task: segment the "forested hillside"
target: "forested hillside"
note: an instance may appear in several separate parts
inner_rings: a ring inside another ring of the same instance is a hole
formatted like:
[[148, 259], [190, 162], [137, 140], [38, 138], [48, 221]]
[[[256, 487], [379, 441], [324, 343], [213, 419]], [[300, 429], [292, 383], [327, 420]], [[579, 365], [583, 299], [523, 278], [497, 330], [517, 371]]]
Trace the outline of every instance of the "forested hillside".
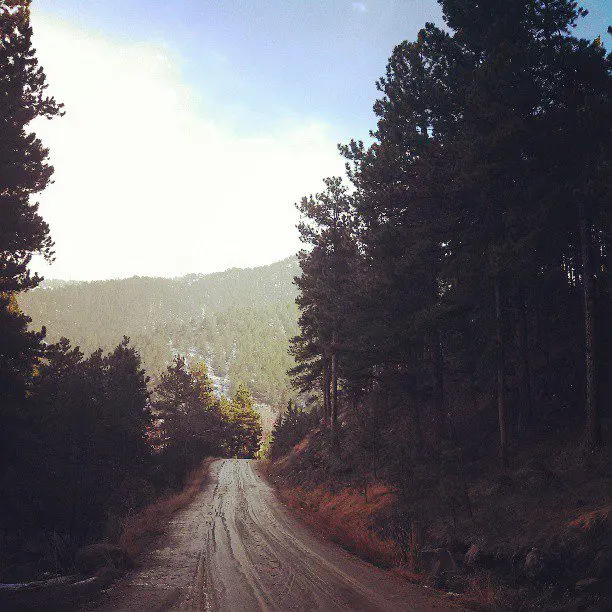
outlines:
[[63, 336], [69, 338], [86, 353], [102, 348], [112, 348], [127, 334], [140, 353], [147, 373], [156, 378], [176, 354], [185, 355], [190, 362], [205, 361], [214, 380], [223, 391], [233, 392], [241, 382], [248, 384], [257, 400], [274, 405], [285, 403], [289, 388], [286, 372], [293, 362], [287, 351], [289, 339], [297, 330], [296, 290], [292, 281], [298, 270], [297, 258], [290, 258], [271, 265], [250, 269], [233, 269], [209, 275], [191, 275], [174, 279], [135, 277], [127, 279], [86, 282], [49, 281], [19, 297], [20, 307], [33, 319], [32, 328], [47, 327], [47, 341], [53, 342]]

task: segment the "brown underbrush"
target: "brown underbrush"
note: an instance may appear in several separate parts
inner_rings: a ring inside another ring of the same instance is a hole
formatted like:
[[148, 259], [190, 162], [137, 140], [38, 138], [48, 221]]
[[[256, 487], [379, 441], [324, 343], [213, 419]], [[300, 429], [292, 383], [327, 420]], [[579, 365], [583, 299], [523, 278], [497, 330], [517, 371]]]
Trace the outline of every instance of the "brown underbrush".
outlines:
[[379, 535], [373, 528], [376, 515], [393, 503], [393, 494], [386, 485], [371, 485], [365, 493], [348, 487], [337, 493], [332, 493], [322, 485], [311, 490], [301, 487], [293, 488], [283, 487], [278, 490], [281, 500], [298, 514], [302, 520], [324, 534], [331, 540], [371, 563], [384, 567], [393, 567], [401, 563], [402, 552], [397, 542]]
[[118, 543], [129, 557], [134, 560], [151, 545], [154, 540], [166, 531], [169, 521], [175, 513], [189, 504], [207, 483], [210, 465], [214, 459], [209, 458], [198, 468], [192, 471], [187, 478], [185, 487], [181, 491], [160, 499], [142, 509], [126, 519]]
[[[459, 595], [463, 604], [476, 608], [518, 609], [605, 610], [611, 601], [612, 549], [612, 520], [610, 458], [607, 454], [584, 456], [577, 437], [571, 430], [528, 434], [506, 470], [485, 452], [459, 451], [463, 457], [460, 471], [437, 473], [438, 456], [412, 470], [411, 479], [393, 481], [381, 466], [374, 472], [367, 457], [346, 452], [341, 436], [331, 446], [325, 432], [316, 429], [287, 455], [265, 468], [280, 497], [302, 520], [348, 550], [377, 565], [388, 568], [414, 583], [421, 583]], [[410, 537], [416, 521], [422, 531], [416, 550]]]

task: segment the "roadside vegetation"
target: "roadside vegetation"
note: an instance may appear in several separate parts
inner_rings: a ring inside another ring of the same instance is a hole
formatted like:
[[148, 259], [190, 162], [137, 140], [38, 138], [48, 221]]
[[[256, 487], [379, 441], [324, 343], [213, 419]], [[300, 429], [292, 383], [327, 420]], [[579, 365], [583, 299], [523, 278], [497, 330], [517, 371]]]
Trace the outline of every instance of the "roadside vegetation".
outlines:
[[194, 499], [198, 493], [202, 491], [208, 482], [209, 469], [212, 457], [203, 461], [201, 466], [190, 472], [182, 490], [162, 496], [149, 505], [145, 506], [126, 518], [122, 526], [122, 530], [117, 543], [121, 551], [123, 551], [129, 560], [135, 561], [154, 544], [157, 538], [165, 533], [170, 520], [175, 513], [189, 505]]
[[[324, 192], [303, 198], [299, 228], [305, 249], [300, 253], [300, 333], [291, 342], [297, 365], [291, 372], [297, 392], [317, 398], [322, 421], [307, 436], [294, 413], [280, 421], [271, 457], [286, 456], [270, 468], [284, 498], [365, 557], [392, 563], [397, 551], [384, 556], [375, 551], [388, 544], [399, 552], [400, 563], [411, 573], [448, 590], [492, 593], [502, 607], [578, 605], [604, 608], [610, 596], [610, 457], [607, 451], [612, 388], [610, 386], [612, 300], [609, 300], [611, 59], [600, 36], [594, 42], [573, 37], [573, 27], [586, 13], [574, 1], [441, 2], [446, 27], [425, 24], [416, 40], [398, 43], [378, 84], [377, 122], [369, 143], [356, 139], [339, 148], [347, 163], [348, 181], [339, 177], [326, 178]], [[384, 505], [367, 491], [389, 492]]]
[[99, 350], [87, 359], [65, 339], [56, 345], [42, 345], [26, 390], [12, 424], [14, 435], [5, 449], [5, 468], [2, 487], [0, 582], [22, 582], [45, 574], [72, 571], [81, 549], [97, 542], [122, 548], [130, 555], [140, 549], [134, 542], [148, 530], [146, 518], [154, 519], [155, 529], [163, 529], [165, 520], [195, 494], [203, 479], [202, 462], [208, 456], [254, 456], [258, 449], [261, 430], [249, 391], [242, 385], [232, 400], [217, 398], [203, 363], [188, 369], [184, 359], [177, 356], [156, 385], [149, 391], [145, 372], [141, 368], [138, 354], [125, 338], [114, 351], [104, 356]]

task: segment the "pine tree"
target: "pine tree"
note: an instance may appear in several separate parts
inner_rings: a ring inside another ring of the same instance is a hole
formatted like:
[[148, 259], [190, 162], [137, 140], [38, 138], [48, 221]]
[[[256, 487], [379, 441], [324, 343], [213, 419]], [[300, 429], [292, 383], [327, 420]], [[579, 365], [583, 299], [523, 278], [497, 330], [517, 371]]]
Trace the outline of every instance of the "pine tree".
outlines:
[[348, 161], [349, 176], [356, 189], [355, 202], [360, 224], [359, 240], [366, 264], [362, 266], [360, 301], [371, 317], [361, 322], [365, 329], [373, 380], [389, 389], [394, 386], [406, 405], [406, 393], [413, 398], [408, 403], [416, 425], [420, 417], [422, 394], [431, 389], [435, 399], [435, 426], [440, 436], [445, 434], [444, 363], [443, 352], [445, 312], [440, 303], [441, 289], [446, 283], [441, 273], [442, 262], [446, 256], [449, 227], [448, 214], [444, 206], [444, 165], [438, 157], [455, 130], [456, 86], [450, 84], [460, 73], [463, 56], [448, 34], [428, 23], [414, 43], [404, 42], [395, 48], [388, 64], [386, 75], [376, 84], [381, 94], [374, 107], [378, 122], [373, 144], [366, 148], [362, 142], [352, 141], [340, 149]]
[[349, 336], [347, 329], [351, 289], [353, 273], [358, 261], [357, 245], [354, 236], [353, 203], [347, 189], [339, 178], [327, 178], [325, 182], [326, 190], [314, 196], [303, 198], [298, 206], [302, 219], [298, 227], [303, 242], [313, 248], [309, 251], [302, 251], [299, 256], [302, 275], [294, 280], [301, 292], [297, 302], [301, 310], [300, 326], [302, 330], [301, 335], [292, 340], [293, 354], [299, 364], [293, 371], [297, 386], [313, 381], [317, 373], [321, 378], [324, 417], [334, 430], [338, 416], [338, 380], [342, 376], [343, 358]]
[[315, 412], [308, 412], [296, 404], [293, 400], [289, 400], [286, 409], [280, 413], [274, 425], [270, 450], [270, 458], [276, 459], [288, 453], [295, 445], [301, 441], [311, 429], [315, 426], [319, 415]]
[[102, 436], [108, 440], [108, 452], [109, 470], [119, 482], [130, 474], [140, 474], [150, 458], [150, 449], [146, 436], [151, 424], [149, 396], [147, 385], [149, 380], [141, 366], [140, 354], [130, 344], [129, 338], [124, 337], [120, 344], [104, 358], [104, 367], [106, 378], [106, 407], [103, 421], [105, 430]]
[[37, 275], [31, 275], [28, 266], [34, 253], [39, 253], [49, 260], [53, 256], [48, 227], [37, 212], [37, 204], [30, 201], [31, 196], [43, 190], [50, 181], [53, 169], [47, 162], [48, 152], [34, 133], [29, 132], [28, 126], [35, 118], [44, 117], [50, 119], [61, 114], [61, 106], [52, 98], [44, 95], [47, 87], [45, 75], [37, 60], [32, 44], [32, 29], [30, 25], [30, 2], [26, 0], [11, 0], [0, 3], [0, 207], [2, 220], [0, 226], [0, 444], [0, 478], [7, 467], [3, 454], [15, 440], [17, 433], [15, 428], [21, 420], [19, 412], [24, 401], [26, 387], [43, 349], [41, 342], [46, 332], [27, 332], [30, 321], [17, 307], [13, 296], [18, 292], [35, 286], [41, 281]]
[[547, 119], [548, 140], [540, 145], [547, 150], [541, 170], [550, 177], [551, 193], [545, 201], [544, 211], [554, 224], [556, 240], [546, 243], [546, 255], [567, 261], [566, 276], [569, 285], [574, 274], [578, 277], [582, 296], [582, 332], [584, 340], [584, 398], [586, 417], [584, 442], [587, 449], [594, 449], [602, 445], [601, 414], [604, 409], [610, 356], [610, 319], [612, 308], [609, 292], [609, 266], [607, 260], [610, 244], [610, 189], [611, 179], [610, 148], [612, 130], [609, 120], [612, 109], [612, 55], [606, 55], [599, 39], [592, 42], [565, 37], [555, 47], [554, 61], [557, 69], [550, 109]]
[[230, 402], [223, 402], [221, 408], [224, 419], [229, 423], [230, 435], [228, 451], [230, 455], [242, 458], [253, 458], [259, 449], [262, 432], [259, 415], [254, 408], [254, 401], [251, 393], [245, 385], [241, 383]]
[[[609, 77], [602, 51], [594, 52], [594, 46], [579, 42], [570, 36], [571, 29], [583, 12], [574, 2], [563, 1], [552, 3], [535, 0], [507, 3], [493, 1], [485, 3], [448, 1], [441, 2], [448, 25], [455, 30], [454, 39], [469, 50], [475, 61], [463, 74], [466, 83], [460, 129], [446, 155], [457, 160], [454, 171], [460, 190], [454, 197], [462, 206], [458, 219], [463, 228], [476, 228], [463, 236], [455, 234], [456, 252], [469, 250], [482, 260], [487, 287], [474, 284], [475, 296], [492, 293], [496, 361], [501, 457], [506, 463], [509, 422], [506, 373], [510, 347], [507, 341], [511, 306], [519, 310], [524, 308], [525, 288], [542, 282], [542, 271], [556, 258], [556, 270], [572, 239], [570, 230], [551, 235], [565, 214], [561, 207], [550, 196], [556, 191], [556, 169], [549, 162], [551, 145], [561, 134], [571, 132], [583, 148], [570, 154], [580, 165], [565, 173], [575, 182], [569, 192], [581, 193], [589, 182], [583, 169], [602, 167], [586, 160], [603, 153], [602, 144], [609, 140], [602, 131], [605, 101], [609, 104]], [[585, 317], [587, 333], [586, 370], [587, 390], [595, 388], [595, 365], [588, 366], [595, 351], [589, 351], [589, 296], [594, 274], [588, 248], [582, 249], [583, 285], [585, 293]], [[589, 197], [580, 196], [571, 217], [586, 219], [587, 232], [581, 232], [587, 239], [593, 228], [590, 214], [581, 215], [581, 206]], [[581, 122], [579, 109], [589, 97], [594, 103], [590, 130]], [[593, 416], [596, 399], [593, 391], [587, 391], [587, 413]], [[598, 440], [597, 427], [589, 426], [591, 440]], [[565, 122], [559, 130], [558, 112], [564, 113]], [[529, 340], [523, 337], [520, 341], [524, 352]], [[549, 250], [560, 243], [564, 245], [556, 252]], [[523, 403], [530, 404], [525, 389]], [[603, 203], [601, 195], [591, 201]], [[515, 359], [525, 362], [525, 354]]]
[[214, 385], [208, 374], [208, 369], [205, 362], [200, 362], [190, 367], [190, 372], [195, 386], [196, 386], [201, 404], [211, 410], [216, 410], [217, 406], [217, 399], [215, 394]]
[[30, 24], [30, 0], [5, 0], [0, 7], [0, 30], [3, 42], [0, 48], [0, 201], [2, 205], [2, 224], [0, 228], [0, 293], [15, 292], [36, 286], [41, 278], [31, 274], [28, 268], [33, 253], [39, 253], [49, 260], [53, 257], [53, 244], [49, 235], [49, 227], [38, 214], [38, 205], [30, 201], [31, 196], [44, 190], [51, 180], [54, 168], [48, 164], [48, 151], [34, 133], [28, 131], [28, 126], [34, 119], [42, 117], [51, 119], [62, 114], [62, 105], [46, 94], [47, 85], [45, 74], [36, 57], [32, 42], [32, 28]]
[[215, 404], [210, 404], [210, 396], [206, 391], [208, 384], [203, 371], [199, 367], [195, 377], [191, 374], [183, 357], [177, 355], [161, 377], [160, 381], [154, 390], [152, 408], [155, 416], [162, 419], [165, 438], [166, 455], [176, 471], [176, 475], [181, 481], [185, 478], [189, 470], [195, 468], [204, 457], [219, 451], [221, 440], [221, 423]]

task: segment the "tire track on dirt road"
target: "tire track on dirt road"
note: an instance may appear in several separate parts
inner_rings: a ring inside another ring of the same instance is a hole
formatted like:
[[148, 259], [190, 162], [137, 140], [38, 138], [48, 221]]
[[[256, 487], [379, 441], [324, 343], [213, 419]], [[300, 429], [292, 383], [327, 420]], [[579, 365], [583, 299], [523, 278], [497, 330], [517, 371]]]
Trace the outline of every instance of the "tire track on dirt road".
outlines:
[[359, 559], [319, 536], [293, 518], [279, 502], [270, 486], [257, 475], [250, 460], [226, 459], [212, 463], [209, 482], [190, 505], [172, 519], [166, 536], [142, 560], [140, 565], [109, 589], [92, 609], [98, 612], [121, 611], [199, 610], [236, 612], [286, 610], [340, 610], [383, 611], [457, 609], [453, 604]]

